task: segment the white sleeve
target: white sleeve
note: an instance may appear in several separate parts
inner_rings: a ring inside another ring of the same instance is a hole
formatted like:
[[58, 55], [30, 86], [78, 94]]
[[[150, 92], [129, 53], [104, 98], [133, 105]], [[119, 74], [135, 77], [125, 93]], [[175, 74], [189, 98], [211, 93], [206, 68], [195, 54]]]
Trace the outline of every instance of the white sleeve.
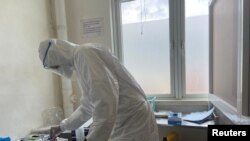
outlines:
[[69, 116], [70, 117], [64, 120], [60, 123], [60, 127], [62, 131], [69, 130], [74, 130], [78, 128], [84, 124], [85, 122], [91, 118], [91, 115], [87, 112], [88, 111], [84, 109], [83, 105], [81, 105]]
[[88, 141], [98, 141], [96, 140], [108, 141], [112, 131], [115, 122], [117, 110], [118, 106], [119, 92], [118, 82], [115, 76], [111, 71], [105, 64], [103, 60], [97, 55], [93, 52], [87, 52], [84, 57], [85, 62], [84, 67], [85, 76], [89, 91], [88, 91], [91, 98], [91, 102], [93, 103], [93, 123], [91, 127], [88, 135], [87, 138]]

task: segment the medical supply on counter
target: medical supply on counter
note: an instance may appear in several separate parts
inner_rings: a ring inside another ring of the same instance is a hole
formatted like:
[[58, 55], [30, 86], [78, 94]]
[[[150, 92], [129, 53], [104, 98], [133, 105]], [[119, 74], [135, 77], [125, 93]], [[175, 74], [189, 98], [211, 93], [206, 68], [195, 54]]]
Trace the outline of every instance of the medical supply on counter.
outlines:
[[10, 137], [0, 137], [0, 141], [11, 141]]
[[193, 112], [184, 116], [183, 119], [183, 120], [195, 123], [200, 124], [204, 123], [208, 121], [213, 120], [213, 113], [215, 108], [213, 106], [210, 110], [206, 111], [197, 112]]
[[155, 117], [158, 118], [168, 118], [168, 115], [173, 112], [169, 111], [157, 111], [159, 112], [154, 112]]
[[155, 103], [156, 97], [154, 96], [147, 96], [147, 100], [149, 103], [153, 111], [156, 111], [156, 105], [155, 107], [156, 104]]
[[31, 134], [29, 135], [28, 135], [22, 140], [27, 141], [48, 141], [49, 135], [39, 134]]
[[182, 113], [177, 112], [173, 112], [169, 114], [168, 119], [168, 124], [171, 125], [181, 125], [182, 123]]

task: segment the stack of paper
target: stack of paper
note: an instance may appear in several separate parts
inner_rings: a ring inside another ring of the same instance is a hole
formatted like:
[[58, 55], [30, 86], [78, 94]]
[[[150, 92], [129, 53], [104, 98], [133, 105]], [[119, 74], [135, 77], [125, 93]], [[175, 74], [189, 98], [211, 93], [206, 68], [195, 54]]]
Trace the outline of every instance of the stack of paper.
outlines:
[[214, 107], [208, 111], [197, 112], [193, 112], [184, 116], [182, 119], [187, 121], [196, 123], [200, 124], [212, 119], [212, 115], [214, 110]]

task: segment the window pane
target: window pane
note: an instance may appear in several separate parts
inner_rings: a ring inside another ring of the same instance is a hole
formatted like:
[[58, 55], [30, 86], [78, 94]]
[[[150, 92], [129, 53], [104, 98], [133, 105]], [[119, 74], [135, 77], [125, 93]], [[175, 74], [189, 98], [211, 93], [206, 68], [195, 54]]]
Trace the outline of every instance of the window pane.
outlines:
[[209, 4], [208, 6], [209, 0], [186, 0], [185, 3], [185, 53], [186, 59], [185, 57], [186, 63], [186, 93], [189, 94], [195, 94], [208, 93], [209, 91], [209, 20], [208, 22], [209, 16], [208, 17], [209, 10], [208, 12]]
[[239, 27], [240, 25], [238, 16], [240, 11], [239, 7], [240, 1], [230, 0], [221, 0], [216, 2], [213, 8], [213, 38], [213, 93], [231, 105], [235, 107], [239, 104], [237, 100], [237, 91], [241, 91], [237, 89], [238, 81], [238, 76], [237, 71], [239, 63], [239, 58], [238, 54], [240, 50], [239, 41]]
[[126, 67], [135, 78], [142, 87], [146, 94], [170, 94], [170, 59], [169, 50], [170, 52], [169, 43], [169, 13], [168, 0], [153, 0], [148, 1], [134, 0], [136, 1], [125, 2], [121, 4], [122, 26], [123, 53], [124, 57], [124, 64]]

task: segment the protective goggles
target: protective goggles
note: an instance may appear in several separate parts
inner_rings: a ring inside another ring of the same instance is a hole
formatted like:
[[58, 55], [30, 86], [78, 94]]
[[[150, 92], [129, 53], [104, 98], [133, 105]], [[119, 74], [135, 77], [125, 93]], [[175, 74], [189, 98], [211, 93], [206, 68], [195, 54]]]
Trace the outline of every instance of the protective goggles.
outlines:
[[52, 43], [50, 41], [49, 43], [45, 53], [43, 60], [43, 65], [45, 69], [58, 69], [59, 67], [59, 65], [51, 66], [47, 66], [45, 62], [46, 60], [49, 49], [50, 48]]
[[43, 60], [43, 65], [45, 69], [48, 69], [49, 68], [45, 63], [47, 57], [48, 51], [51, 46], [51, 42], [49, 42], [48, 46], [45, 53]]

